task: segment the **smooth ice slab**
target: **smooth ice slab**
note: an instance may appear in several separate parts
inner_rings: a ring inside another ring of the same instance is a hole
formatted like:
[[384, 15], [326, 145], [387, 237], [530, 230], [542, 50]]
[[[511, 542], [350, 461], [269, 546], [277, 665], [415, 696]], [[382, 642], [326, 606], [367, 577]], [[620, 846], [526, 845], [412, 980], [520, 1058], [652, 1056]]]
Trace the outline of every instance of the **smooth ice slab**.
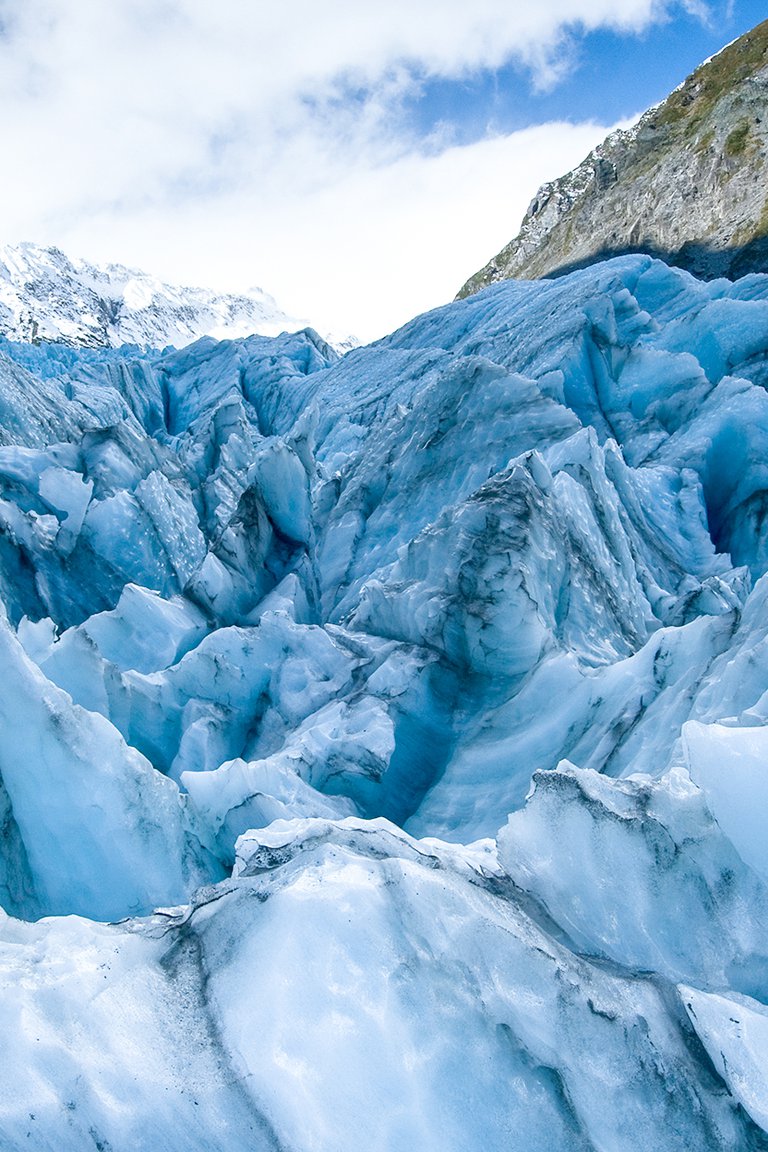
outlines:
[[735, 847], [742, 859], [768, 882], [768, 727], [727, 727], [723, 725], [704, 725], [690, 721], [683, 730], [683, 746], [691, 777], [703, 791], [709, 808], [723, 832]]

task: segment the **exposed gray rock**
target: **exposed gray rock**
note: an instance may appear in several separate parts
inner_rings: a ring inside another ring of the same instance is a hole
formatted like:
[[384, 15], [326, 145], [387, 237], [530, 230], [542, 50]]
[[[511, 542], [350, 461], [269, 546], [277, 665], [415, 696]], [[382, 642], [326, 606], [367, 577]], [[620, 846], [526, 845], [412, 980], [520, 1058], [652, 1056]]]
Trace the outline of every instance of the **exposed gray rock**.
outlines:
[[768, 146], [768, 20], [703, 64], [663, 102], [649, 110], [631, 129], [615, 131], [572, 172], [540, 187], [524, 218], [518, 236], [463, 286], [458, 297], [468, 296], [491, 283], [505, 279], [534, 279], [561, 274], [607, 257], [633, 251], [647, 252], [706, 279], [768, 270], [768, 206], [765, 163]]

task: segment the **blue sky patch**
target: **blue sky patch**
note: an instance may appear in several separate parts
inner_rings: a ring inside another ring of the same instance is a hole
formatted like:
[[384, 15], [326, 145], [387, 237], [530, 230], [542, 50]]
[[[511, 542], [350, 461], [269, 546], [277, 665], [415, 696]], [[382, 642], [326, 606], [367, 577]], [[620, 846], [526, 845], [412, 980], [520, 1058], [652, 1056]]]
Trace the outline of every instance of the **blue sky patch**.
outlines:
[[676, 17], [663, 24], [657, 24], [634, 36], [602, 29], [579, 37], [575, 32], [567, 45], [572, 62], [561, 81], [549, 91], [537, 91], [529, 70], [514, 62], [496, 71], [485, 71], [462, 80], [435, 79], [423, 81], [420, 90], [404, 100], [403, 113], [415, 135], [425, 138], [437, 134], [445, 143], [470, 144], [491, 133], [505, 133], [555, 120], [613, 122], [635, 115], [662, 99], [705, 59], [767, 17], [763, 0], [736, 0], [735, 4], [720, 3], [712, 6], [714, 15], [709, 27], [693, 16], [678, 10]]

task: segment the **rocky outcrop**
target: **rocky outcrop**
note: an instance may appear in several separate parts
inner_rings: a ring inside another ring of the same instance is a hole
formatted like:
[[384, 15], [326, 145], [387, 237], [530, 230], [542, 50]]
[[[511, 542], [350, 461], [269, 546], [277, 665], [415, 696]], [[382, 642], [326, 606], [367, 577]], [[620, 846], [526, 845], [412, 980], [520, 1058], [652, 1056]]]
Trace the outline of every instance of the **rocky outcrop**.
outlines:
[[765, 180], [768, 145], [768, 24], [766, 20], [701, 66], [663, 102], [649, 110], [631, 129], [613, 132], [577, 169], [539, 189], [525, 216], [518, 236], [463, 286], [458, 297], [469, 296], [489, 284], [506, 278], [531, 279], [555, 276], [616, 254], [644, 251], [706, 279], [768, 270], [768, 191]]

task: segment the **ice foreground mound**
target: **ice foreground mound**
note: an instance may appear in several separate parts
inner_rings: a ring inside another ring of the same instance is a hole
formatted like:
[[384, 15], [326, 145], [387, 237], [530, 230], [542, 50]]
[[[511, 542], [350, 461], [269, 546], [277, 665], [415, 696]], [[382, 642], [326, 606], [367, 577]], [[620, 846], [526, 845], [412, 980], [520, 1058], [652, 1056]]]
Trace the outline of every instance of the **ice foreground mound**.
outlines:
[[768, 845], [765, 829], [768, 692], [768, 394], [768, 276], [703, 284], [646, 257], [626, 257], [554, 282], [504, 284], [416, 320], [385, 340], [340, 359], [315, 333], [197, 345], [160, 355], [7, 344], [0, 359], [0, 668], [0, 778], [3, 1001], [9, 1024], [0, 1081], [0, 1142], [4, 1148], [234, 1149], [664, 1149], [767, 1149]]
[[70, 918], [3, 927], [0, 952], [19, 1033], [4, 1036], [4, 1067], [13, 1069], [13, 1083], [0, 1098], [4, 1147], [179, 1149], [293, 1149], [376, 1150], [522, 1148], [530, 1150], [614, 1148], [661, 1149], [760, 1148], [764, 1139], [737, 1102], [761, 1099], [760, 1071], [732, 1097], [696, 1037], [698, 1015], [706, 1020], [705, 1044], [723, 1019], [762, 1020], [759, 1004], [727, 1000], [597, 964], [575, 954], [534, 906], [526, 911], [513, 887], [494, 865], [490, 849], [461, 849], [411, 839], [384, 821], [368, 821], [282, 821], [243, 840], [236, 878], [199, 894], [191, 908], [112, 928]]

